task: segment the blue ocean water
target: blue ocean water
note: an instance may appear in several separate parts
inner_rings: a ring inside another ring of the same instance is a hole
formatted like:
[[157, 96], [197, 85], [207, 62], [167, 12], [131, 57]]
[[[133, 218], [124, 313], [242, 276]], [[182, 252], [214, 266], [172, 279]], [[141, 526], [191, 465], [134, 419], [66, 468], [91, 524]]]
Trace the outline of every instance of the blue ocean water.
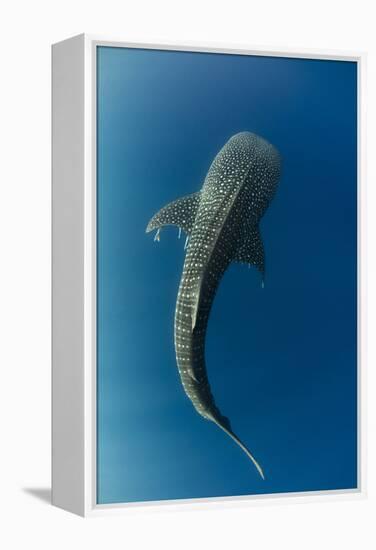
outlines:
[[[98, 503], [107, 503], [355, 488], [357, 484], [357, 373], [356, 266], [357, 262], [356, 63], [347, 62], [101, 47], [97, 54], [98, 217], [97, 272], [98, 393], [97, 460]], [[233, 134], [247, 129], [269, 140], [281, 153], [284, 168], [277, 193], [261, 223], [266, 259], [265, 289], [256, 270], [234, 263], [225, 274], [214, 303], [207, 333], [207, 370], [217, 404], [265, 470], [266, 480], [262, 480], [245, 454], [221, 430], [198, 415], [183, 391], [176, 366], [173, 337], [174, 308], [184, 258], [183, 241], [175, 228], [163, 229], [159, 244], [144, 230], [151, 216], [170, 201], [200, 189], [213, 157]]]

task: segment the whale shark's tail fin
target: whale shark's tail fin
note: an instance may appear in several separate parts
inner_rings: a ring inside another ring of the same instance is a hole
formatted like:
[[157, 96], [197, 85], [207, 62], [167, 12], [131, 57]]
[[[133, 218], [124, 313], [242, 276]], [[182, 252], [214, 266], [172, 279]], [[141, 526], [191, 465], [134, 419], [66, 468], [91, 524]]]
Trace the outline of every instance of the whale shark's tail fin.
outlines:
[[252, 462], [256, 468], [263, 480], [265, 480], [264, 472], [261, 467], [257, 461], [248, 449], [237, 436], [233, 433], [231, 429], [226, 427], [223, 423], [213, 417], [213, 422], [228, 435], [234, 440], [245, 453]]

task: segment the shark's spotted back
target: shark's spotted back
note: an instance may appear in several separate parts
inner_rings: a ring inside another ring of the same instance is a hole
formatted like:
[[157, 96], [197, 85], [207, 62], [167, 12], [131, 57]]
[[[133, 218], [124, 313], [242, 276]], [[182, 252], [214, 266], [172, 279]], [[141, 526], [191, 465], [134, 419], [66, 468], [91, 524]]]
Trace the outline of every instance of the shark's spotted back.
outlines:
[[262, 138], [250, 132], [242, 132], [231, 137], [212, 162], [201, 191], [177, 200], [163, 208], [152, 218], [147, 227], [147, 232], [157, 229], [156, 237], [158, 241], [160, 229], [165, 225], [176, 225], [187, 234], [185, 260], [175, 309], [175, 345], [177, 364], [184, 389], [199, 414], [215, 423], [231, 437], [247, 454], [263, 477], [263, 471], [250, 452], [233, 432], [228, 418], [222, 415], [214, 400], [209, 384], [205, 363], [205, 335], [211, 308], [220, 281], [230, 262], [240, 262], [255, 266], [261, 273], [263, 281], [265, 273], [264, 249], [259, 230], [259, 222], [274, 195], [280, 174], [280, 155], [272, 145]]

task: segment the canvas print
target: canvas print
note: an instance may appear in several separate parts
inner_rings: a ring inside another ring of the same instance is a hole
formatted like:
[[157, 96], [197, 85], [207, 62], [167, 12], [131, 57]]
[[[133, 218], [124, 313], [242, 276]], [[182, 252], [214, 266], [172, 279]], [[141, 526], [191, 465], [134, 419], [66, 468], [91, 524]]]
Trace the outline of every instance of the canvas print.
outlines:
[[357, 63], [342, 61], [143, 49], [102, 46], [97, 48], [97, 503], [102, 504], [357, 489]]

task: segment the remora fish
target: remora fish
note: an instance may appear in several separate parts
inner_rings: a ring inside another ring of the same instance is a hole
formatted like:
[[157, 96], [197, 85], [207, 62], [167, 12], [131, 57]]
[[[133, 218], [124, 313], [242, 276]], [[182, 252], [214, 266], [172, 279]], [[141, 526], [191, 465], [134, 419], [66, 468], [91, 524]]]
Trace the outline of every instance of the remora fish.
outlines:
[[198, 413], [206, 419], [211, 420], [237, 443], [252, 461], [264, 480], [263, 470], [248, 449], [233, 432], [228, 418], [222, 415], [215, 403], [208, 380], [204, 358], [206, 330], [211, 308], [220, 280], [231, 262], [240, 262], [255, 266], [261, 272], [263, 284], [265, 270], [264, 265], [264, 249], [259, 230], [259, 222], [274, 195], [280, 175], [280, 154], [270, 143], [253, 133], [242, 132], [231, 137], [215, 158], [209, 170], [201, 191], [174, 201], [163, 208], [150, 220], [146, 232], [158, 229], [154, 240], [159, 240], [160, 229], [166, 225], [176, 225], [187, 234], [185, 260], [175, 309], [175, 347], [177, 364], [184, 390]]

